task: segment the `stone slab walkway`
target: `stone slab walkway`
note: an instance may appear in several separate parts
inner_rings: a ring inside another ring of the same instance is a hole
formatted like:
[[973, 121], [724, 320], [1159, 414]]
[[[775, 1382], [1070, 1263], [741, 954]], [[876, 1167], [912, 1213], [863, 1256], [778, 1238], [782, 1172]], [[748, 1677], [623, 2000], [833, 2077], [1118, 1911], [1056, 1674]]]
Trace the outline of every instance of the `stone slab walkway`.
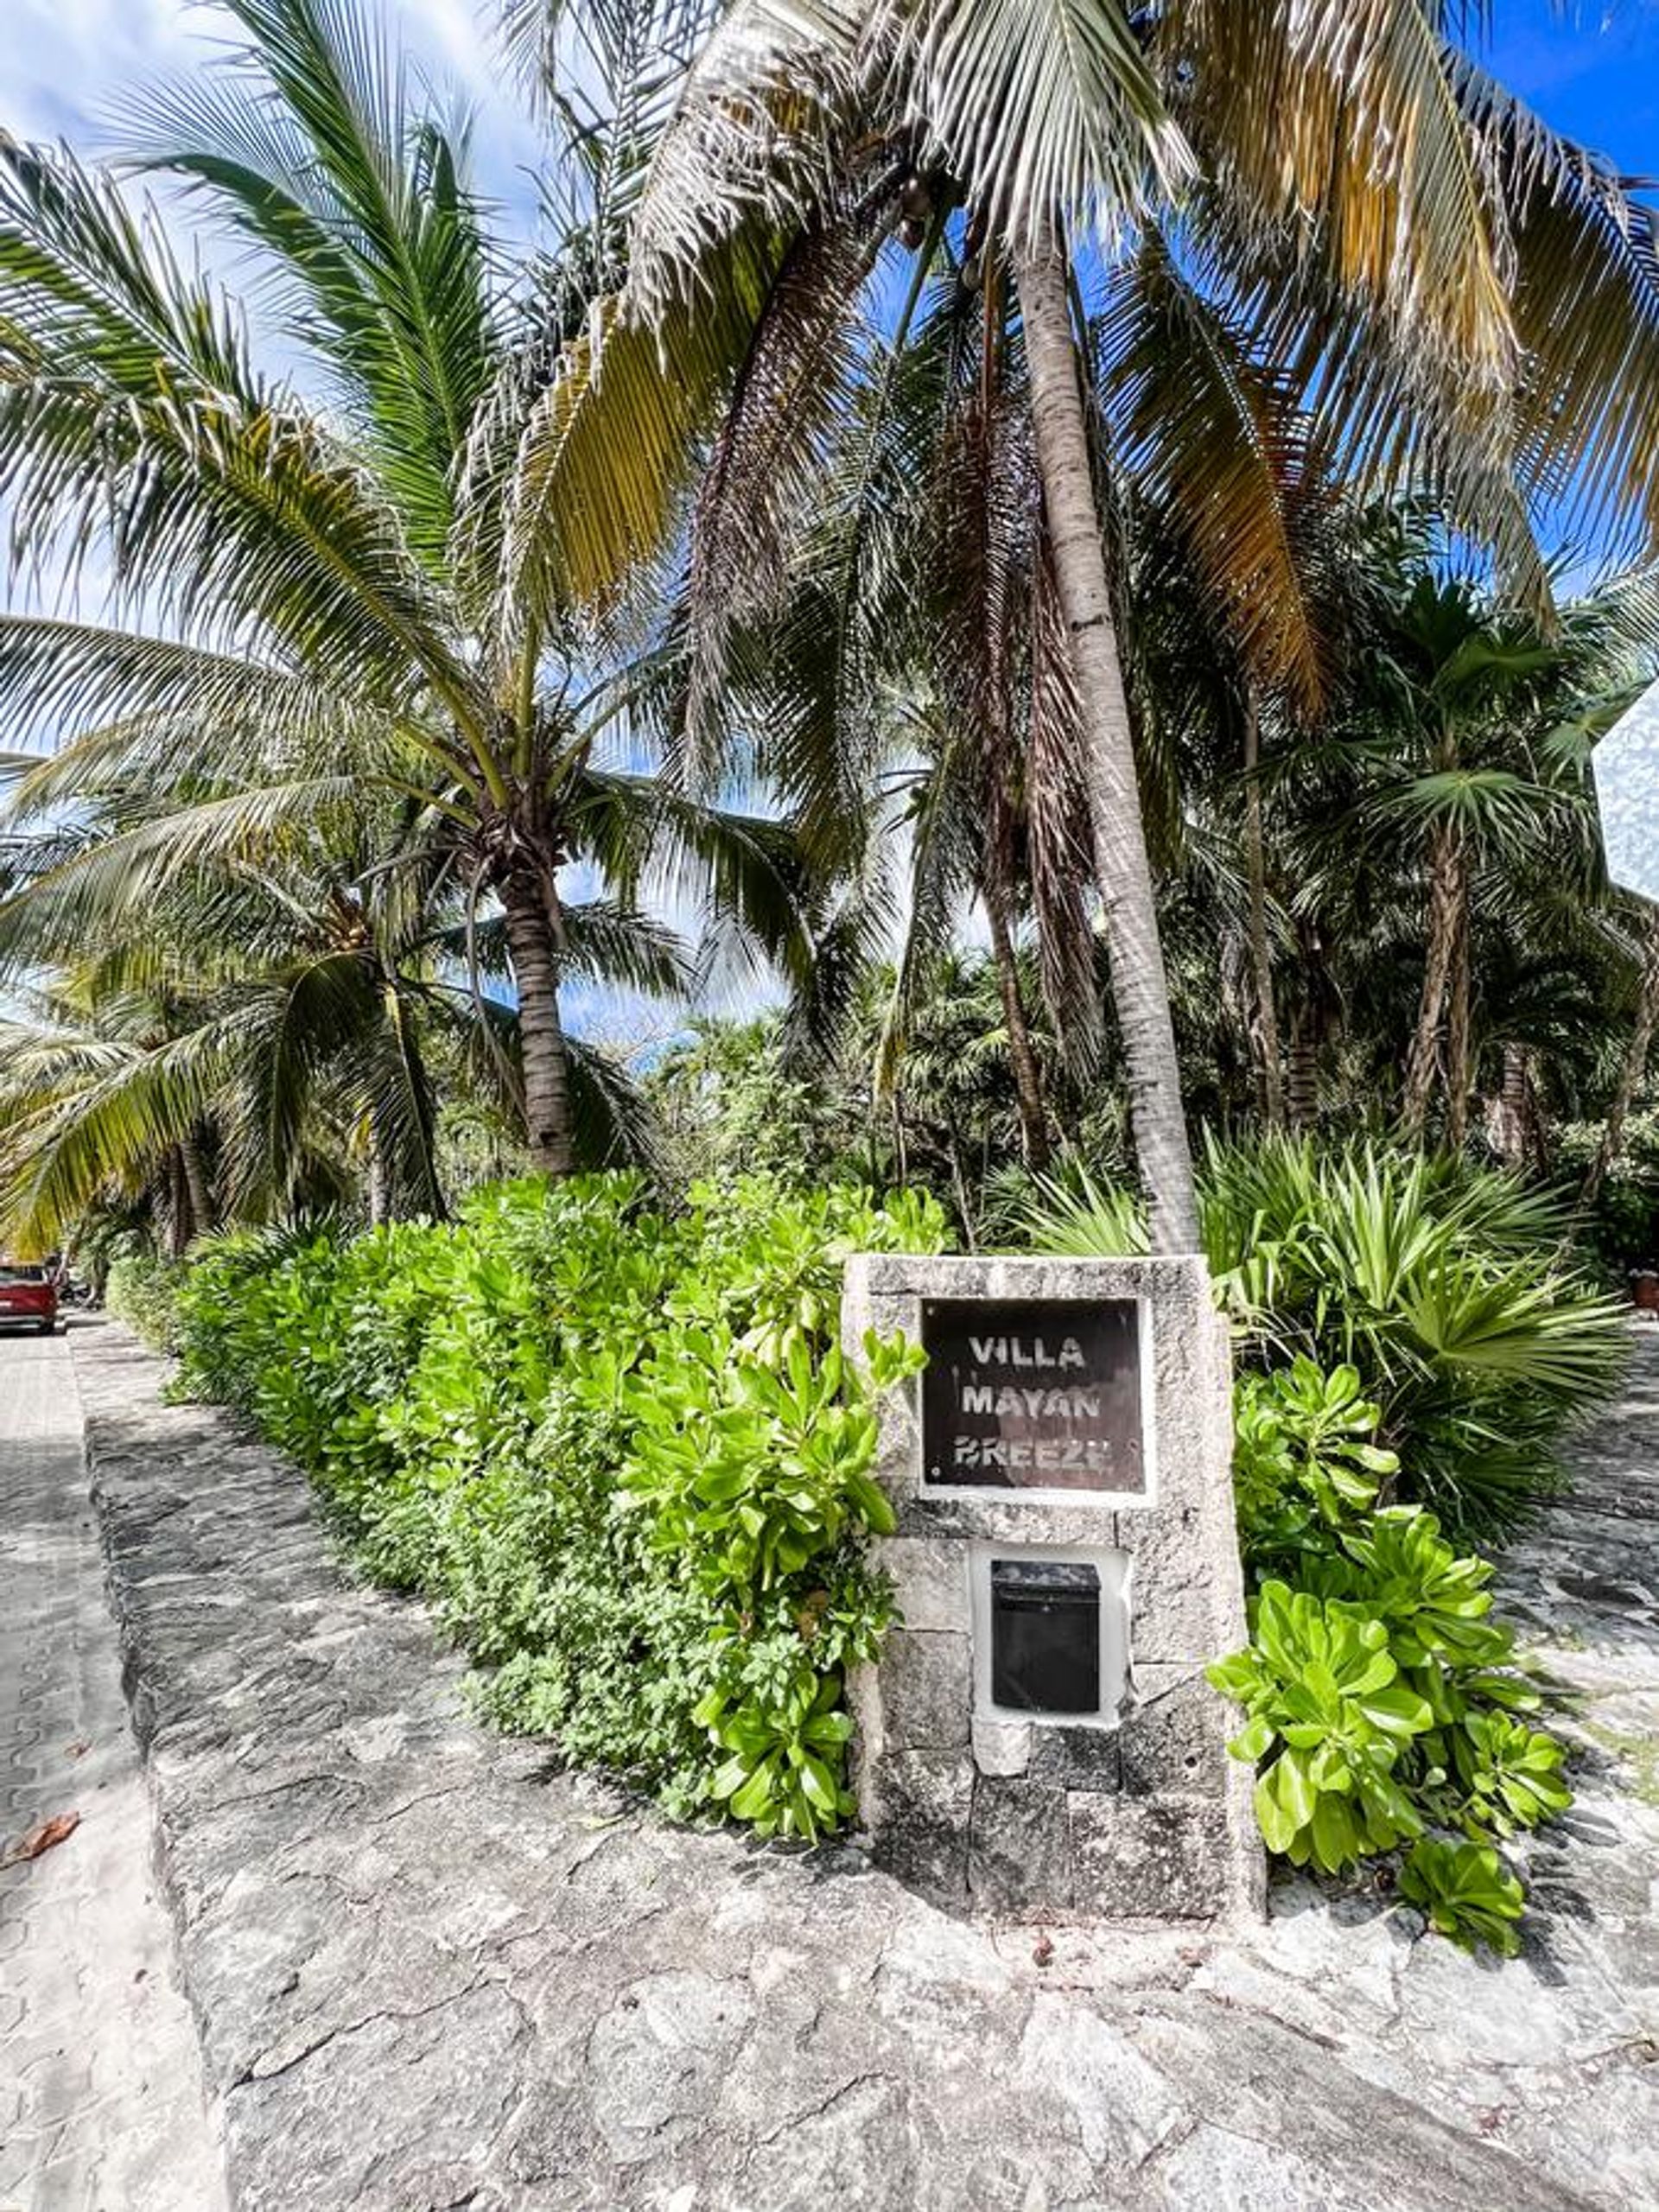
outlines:
[[65, 1340], [0, 1336], [0, 1852], [53, 1816], [78, 1812], [80, 1825], [57, 1847], [0, 1872], [0, 2212], [214, 2212], [224, 2201], [218, 2158], [204, 2113], [201, 2069], [192, 2022], [174, 1977], [169, 1923], [154, 1878], [151, 1810], [122, 1694], [116, 1631], [104, 1593], [104, 1563], [86, 1486], [73, 1365]]
[[149, 1759], [171, 1903], [238, 2208], [400, 2212], [645, 2207], [671, 2212], [1160, 2207], [1539, 2212], [1659, 2204], [1659, 1976], [1652, 1913], [1659, 1845], [1649, 1758], [1659, 1722], [1659, 1334], [1643, 1340], [1630, 1398], [1586, 1446], [1586, 1491], [1513, 1561], [1514, 1599], [1554, 1633], [1541, 1662], [1581, 1693], [1582, 1807], [1535, 1862], [1543, 1905], [1524, 1958], [1501, 1966], [1465, 1958], [1382, 1897], [1331, 1905], [1305, 1885], [1279, 1891], [1271, 1923], [1204, 1943], [1146, 1932], [1055, 1930], [1051, 1961], [1037, 1966], [1032, 1934], [949, 1920], [845, 1852], [793, 1859], [669, 1827], [599, 1783], [556, 1772], [538, 1748], [490, 1738], [466, 1717], [460, 1671], [418, 1610], [353, 1585], [332, 1560], [300, 1479], [211, 1411], [160, 1403], [160, 1365], [109, 1329], [77, 1340], [92, 1461], [136, 1719]]

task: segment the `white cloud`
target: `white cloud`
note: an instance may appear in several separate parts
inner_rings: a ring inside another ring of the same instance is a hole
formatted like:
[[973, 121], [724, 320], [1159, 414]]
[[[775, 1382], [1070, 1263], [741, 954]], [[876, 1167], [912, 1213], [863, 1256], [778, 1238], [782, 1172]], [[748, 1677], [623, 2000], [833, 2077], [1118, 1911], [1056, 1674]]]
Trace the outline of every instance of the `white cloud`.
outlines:
[[[0, 125], [27, 139], [67, 138], [81, 153], [95, 155], [105, 148], [109, 113], [146, 80], [199, 69], [239, 35], [234, 22], [210, 0], [3, 0], [3, 39], [0, 41]], [[506, 77], [493, 39], [488, 0], [386, 0], [385, 15], [408, 51], [436, 86], [458, 92], [480, 114], [474, 149], [480, 185], [491, 196], [522, 213], [534, 202], [524, 173], [534, 164], [539, 143]]]

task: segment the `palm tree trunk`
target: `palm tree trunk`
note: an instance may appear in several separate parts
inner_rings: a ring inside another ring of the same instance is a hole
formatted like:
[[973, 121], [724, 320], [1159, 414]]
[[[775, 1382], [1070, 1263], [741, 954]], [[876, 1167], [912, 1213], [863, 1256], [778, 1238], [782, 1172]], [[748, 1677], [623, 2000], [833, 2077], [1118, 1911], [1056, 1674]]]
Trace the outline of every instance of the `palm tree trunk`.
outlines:
[[1319, 1107], [1319, 1040], [1311, 1020], [1300, 1019], [1293, 1022], [1287, 1052], [1287, 1108], [1290, 1127], [1300, 1132], [1312, 1128], [1317, 1118]]
[[532, 1167], [552, 1176], [565, 1176], [574, 1171], [574, 1139], [568, 1053], [558, 1005], [558, 969], [553, 921], [541, 885], [533, 871], [515, 868], [501, 888], [507, 937], [517, 988], [527, 1139]]
[[388, 1219], [387, 1178], [385, 1154], [371, 1114], [367, 1139], [366, 1186], [367, 1215], [371, 1227], [379, 1227]]
[[183, 1260], [192, 1238], [193, 1228], [189, 1185], [181, 1147], [175, 1144], [168, 1148], [167, 1161], [168, 1196], [168, 1255], [175, 1262]]
[[1656, 908], [1649, 922], [1635, 1020], [1601, 1138], [1581, 1187], [1579, 1204], [1584, 1208], [1594, 1204], [1611, 1168], [1622, 1151], [1625, 1121], [1644, 1081], [1656, 1026], [1659, 1021], [1659, 908]]
[[1459, 1150], [1467, 1138], [1468, 1103], [1473, 1077], [1471, 1039], [1471, 926], [1465, 884], [1459, 907], [1448, 991], [1446, 1053], [1446, 1141], [1448, 1150]]
[[1494, 1151], [1505, 1166], [1517, 1171], [1535, 1161], [1539, 1147], [1533, 1128], [1534, 1117], [1528, 1047], [1513, 1040], [1505, 1040], [1502, 1046], [1502, 1070], [1499, 1090], [1488, 1109], [1488, 1137]]
[[1456, 948], [1460, 906], [1461, 850], [1457, 831], [1452, 825], [1439, 825], [1433, 832], [1431, 850], [1426, 966], [1419, 1012], [1408, 1061], [1402, 1113], [1402, 1124], [1412, 1137], [1421, 1137], [1440, 1063], [1439, 1034]]
[[1066, 621], [1084, 727], [1084, 762], [1116, 1014], [1124, 1050], [1135, 1153], [1148, 1204], [1151, 1247], [1156, 1252], [1197, 1250], [1199, 1242], [1194, 1179], [1129, 723], [1071, 324], [1066, 263], [1056, 243], [1020, 262], [1018, 288], [1028, 361], [1036, 448], [1061, 603]]
[[1243, 834], [1249, 892], [1249, 940], [1256, 1011], [1256, 1036], [1264, 1121], [1269, 1128], [1280, 1126], [1285, 1118], [1278, 1028], [1267, 915], [1266, 869], [1259, 770], [1259, 725], [1254, 699], [1245, 696], [1244, 760], [1245, 776]]
[[215, 1210], [198, 1134], [193, 1128], [180, 1141], [179, 1149], [192, 1218], [192, 1236], [208, 1233], [215, 1224]]
[[1021, 1129], [1023, 1154], [1027, 1166], [1039, 1173], [1050, 1164], [1051, 1145], [1040, 1074], [1025, 1014], [1015, 954], [1001, 887], [987, 886], [985, 899], [992, 953], [1002, 1003]]

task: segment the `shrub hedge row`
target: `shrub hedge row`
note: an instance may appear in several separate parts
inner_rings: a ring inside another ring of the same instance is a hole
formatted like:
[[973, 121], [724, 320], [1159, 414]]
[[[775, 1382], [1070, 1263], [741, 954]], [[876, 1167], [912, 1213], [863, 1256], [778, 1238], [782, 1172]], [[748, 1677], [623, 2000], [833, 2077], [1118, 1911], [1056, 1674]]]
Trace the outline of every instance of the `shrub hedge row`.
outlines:
[[626, 1774], [681, 1817], [723, 1808], [764, 1834], [816, 1837], [852, 1810], [843, 1774], [845, 1669], [873, 1651], [891, 1609], [887, 1588], [865, 1566], [859, 1539], [891, 1525], [887, 1503], [870, 1476], [876, 1433], [872, 1394], [914, 1366], [918, 1356], [899, 1340], [870, 1344], [872, 1381], [843, 1364], [837, 1342], [842, 1259], [850, 1249], [939, 1249], [944, 1220], [931, 1200], [840, 1191], [788, 1195], [763, 1178], [697, 1191], [672, 1217], [648, 1207], [638, 1178], [619, 1173], [550, 1185], [531, 1180], [478, 1192], [455, 1224], [400, 1224], [359, 1234], [232, 1233], [200, 1245], [177, 1303], [182, 1389], [238, 1408], [311, 1474], [374, 1577], [425, 1596], [484, 1669], [482, 1694], [498, 1722], [556, 1738], [572, 1759]]

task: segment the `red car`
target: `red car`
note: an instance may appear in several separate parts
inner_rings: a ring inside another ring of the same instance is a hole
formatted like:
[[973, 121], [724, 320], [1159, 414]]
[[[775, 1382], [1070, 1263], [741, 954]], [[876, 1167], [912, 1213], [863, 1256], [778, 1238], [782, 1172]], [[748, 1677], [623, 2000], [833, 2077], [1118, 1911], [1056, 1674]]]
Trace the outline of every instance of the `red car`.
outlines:
[[38, 1263], [0, 1260], [0, 1325], [31, 1325], [42, 1334], [50, 1334], [57, 1328], [59, 1315], [58, 1289], [55, 1276], [47, 1266]]

